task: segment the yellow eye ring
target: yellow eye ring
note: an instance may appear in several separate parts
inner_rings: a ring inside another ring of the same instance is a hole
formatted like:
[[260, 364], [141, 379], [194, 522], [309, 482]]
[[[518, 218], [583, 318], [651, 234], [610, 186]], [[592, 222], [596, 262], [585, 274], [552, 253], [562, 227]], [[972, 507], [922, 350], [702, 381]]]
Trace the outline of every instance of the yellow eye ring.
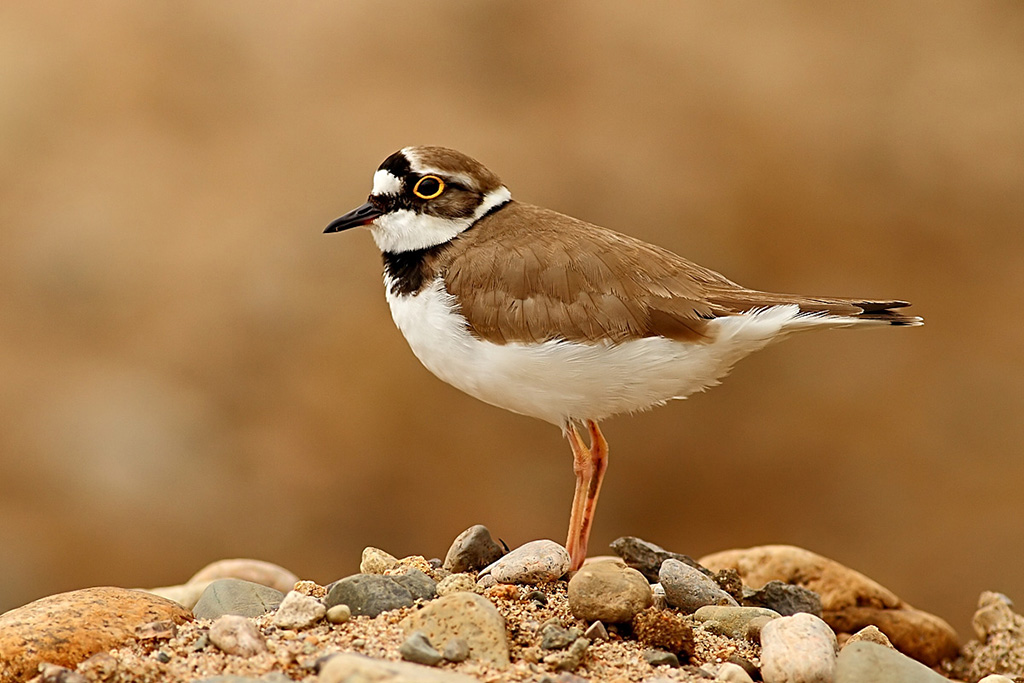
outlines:
[[445, 188], [445, 183], [441, 178], [435, 175], [426, 175], [419, 179], [413, 189], [413, 193], [419, 198], [427, 200], [435, 198], [441, 194]]

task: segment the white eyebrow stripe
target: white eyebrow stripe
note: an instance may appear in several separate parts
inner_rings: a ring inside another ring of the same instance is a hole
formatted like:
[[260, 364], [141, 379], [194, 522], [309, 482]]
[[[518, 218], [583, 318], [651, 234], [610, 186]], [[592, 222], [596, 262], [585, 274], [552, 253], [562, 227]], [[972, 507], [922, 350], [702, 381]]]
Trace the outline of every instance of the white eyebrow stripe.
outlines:
[[386, 170], [382, 169], [375, 172], [373, 182], [372, 195], [398, 195], [401, 190], [401, 180]]

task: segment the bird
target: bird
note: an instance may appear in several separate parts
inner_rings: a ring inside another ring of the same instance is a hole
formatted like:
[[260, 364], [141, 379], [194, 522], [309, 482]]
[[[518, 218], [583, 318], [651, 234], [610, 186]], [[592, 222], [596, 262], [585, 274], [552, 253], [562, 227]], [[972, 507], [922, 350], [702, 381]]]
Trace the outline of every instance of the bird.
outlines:
[[749, 289], [659, 246], [561, 213], [515, 200], [498, 176], [472, 157], [447, 147], [410, 145], [388, 156], [374, 173], [368, 201], [327, 225], [326, 234], [367, 227], [382, 255], [385, 296], [394, 321], [420, 362], [441, 380], [486, 403], [559, 426], [571, 449], [576, 480], [566, 544], [571, 570], [578, 570], [586, 557], [597, 501], [608, 463], [608, 445], [598, 424], [611, 416], [647, 410], [717, 385], [738, 360], [793, 332], [851, 326], [918, 326], [923, 319], [903, 313], [908, 301], [792, 295]]

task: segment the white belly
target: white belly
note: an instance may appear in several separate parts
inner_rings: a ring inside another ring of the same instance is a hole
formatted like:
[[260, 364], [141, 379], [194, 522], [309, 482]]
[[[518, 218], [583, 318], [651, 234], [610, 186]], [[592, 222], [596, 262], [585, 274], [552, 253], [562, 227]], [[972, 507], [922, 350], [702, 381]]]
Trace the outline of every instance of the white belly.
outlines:
[[492, 343], [478, 339], [468, 331], [466, 321], [439, 279], [416, 295], [393, 295], [386, 282], [387, 297], [393, 318], [418, 359], [440, 379], [487, 403], [564, 427], [568, 420], [600, 420], [615, 414], [643, 410], [712, 386], [728, 373], [735, 362], [796, 327], [838, 324], [834, 318], [799, 316], [797, 306], [778, 306], [710, 322], [711, 341], [700, 343], [679, 342], [657, 336], [612, 345], [551, 341], [536, 345]]

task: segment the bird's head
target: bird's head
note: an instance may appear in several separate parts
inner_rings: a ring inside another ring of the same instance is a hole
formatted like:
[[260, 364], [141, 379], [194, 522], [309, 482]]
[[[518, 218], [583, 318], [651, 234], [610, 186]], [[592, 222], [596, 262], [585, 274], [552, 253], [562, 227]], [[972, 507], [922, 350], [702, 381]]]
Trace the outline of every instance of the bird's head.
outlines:
[[427, 248], [448, 242], [490, 212], [510, 201], [511, 195], [496, 175], [474, 159], [457, 151], [443, 147], [419, 146], [404, 148], [385, 159], [374, 175], [372, 190], [366, 203], [335, 220], [326, 228], [325, 233], [337, 232], [356, 227], [369, 227], [376, 243], [383, 253], [398, 253]]

